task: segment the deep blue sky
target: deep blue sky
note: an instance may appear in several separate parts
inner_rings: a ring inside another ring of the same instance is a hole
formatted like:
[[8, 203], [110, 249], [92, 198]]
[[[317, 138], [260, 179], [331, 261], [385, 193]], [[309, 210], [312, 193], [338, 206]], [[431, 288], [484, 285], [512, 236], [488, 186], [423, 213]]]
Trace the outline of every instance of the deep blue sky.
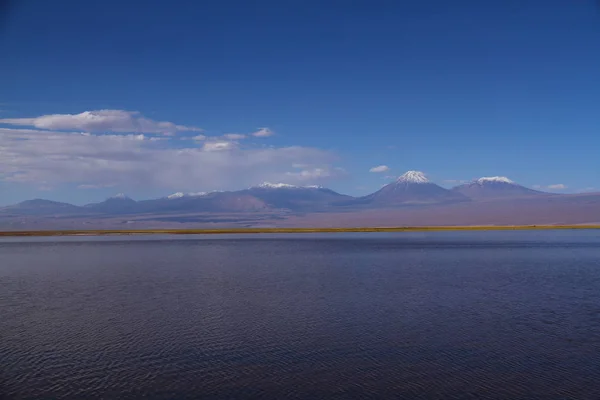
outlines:
[[[0, 118], [35, 117], [48, 114], [77, 114], [84, 111], [106, 109], [139, 111], [148, 118], [203, 128], [208, 135], [236, 132], [247, 133], [264, 126], [277, 133], [260, 144], [277, 147], [298, 146], [323, 149], [340, 157], [333, 163], [347, 172], [326, 185], [349, 194], [363, 194], [380, 188], [386, 175], [398, 175], [409, 169], [423, 170], [436, 183], [502, 174], [527, 186], [565, 184], [568, 192], [593, 187], [600, 191], [600, 12], [595, 1], [551, 0], [273, 1], [26, 1], [13, 2], [0, 26]], [[74, 188], [85, 181], [30, 182], [0, 182], [0, 205], [34, 196], [83, 202], [126, 190], [133, 198], [165, 194], [174, 191], [151, 182], [130, 188], [124, 183], [109, 188], [86, 190]], [[369, 173], [371, 166], [389, 165], [390, 173]], [[217, 189], [200, 180], [192, 185], [200, 190]], [[0, 172], [14, 159], [3, 157]]]

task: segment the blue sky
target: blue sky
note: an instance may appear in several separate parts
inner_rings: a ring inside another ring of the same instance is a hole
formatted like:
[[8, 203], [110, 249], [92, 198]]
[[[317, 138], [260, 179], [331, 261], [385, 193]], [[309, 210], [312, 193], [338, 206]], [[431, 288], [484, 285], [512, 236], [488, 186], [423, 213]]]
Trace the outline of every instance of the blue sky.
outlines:
[[[353, 196], [371, 192], [408, 169], [424, 171], [434, 182], [445, 185], [482, 176], [502, 175], [528, 186], [564, 185], [563, 193], [600, 189], [600, 12], [596, 1], [548, 0], [459, 1], [433, 0], [409, 1], [175, 1], [96, 1], [62, 0], [54, 2], [18, 1], [4, 11], [0, 33], [0, 205], [37, 197], [85, 204], [123, 191], [135, 198], [157, 197], [178, 191], [200, 191], [237, 188], [268, 181], [325, 185]], [[385, 172], [368, 172], [381, 164], [390, 168]]]

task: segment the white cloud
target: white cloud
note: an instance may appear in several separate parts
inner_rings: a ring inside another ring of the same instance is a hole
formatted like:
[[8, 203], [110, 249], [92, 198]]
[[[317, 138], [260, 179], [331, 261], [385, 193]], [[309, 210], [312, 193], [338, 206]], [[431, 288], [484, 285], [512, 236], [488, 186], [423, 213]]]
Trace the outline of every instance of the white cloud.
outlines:
[[[162, 141], [152, 141], [149, 137], [142, 135], [71, 133], [25, 129], [0, 128], [0, 180], [35, 185], [57, 186], [63, 184], [71, 184], [85, 188], [113, 186], [128, 189], [133, 186], [177, 191], [196, 192], [200, 190], [226, 190], [249, 186], [262, 181], [301, 183], [333, 179], [343, 174], [332, 165], [337, 159], [336, 154], [316, 148], [295, 146], [287, 147], [243, 147], [234, 142], [216, 141], [207, 141], [200, 147], [192, 141], [184, 148], [180, 147], [184, 142], [170, 138]], [[289, 173], [292, 164], [304, 165], [304, 170]]]
[[178, 125], [174, 123], [165, 121], [156, 121], [145, 117], [140, 113], [135, 111], [113, 110], [98, 110], [94, 111], [86, 111], [79, 114], [58, 114], [44, 115], [32, 118], [10, 118], [0, 119], [0, 124], [35, 127], [39, 129], [96, 132], [131, 133], [143, 133], [172, 135], [178, 132], [187, 131], [203, 131], [199, 128], [191, 126]]
[[252, 136], [259, 137], [268, 137], [274, 135], [274, 132], [270, 129], [266, 127], [262, 127], [264, 128], [258, 128], [258, 130], [256, 132], [252, 133]]
[[381, 166], [377, 166], [370, 169], [369, 172], [378, 173], [386, 172], [389, 171], [390, 168], [388, 166], [384, 165], [379, 165]]
[[567, 186], [563, 184], [552, 184], [547, 186], [548, 189], [557, 190], [562, 190], [567, 188]]
[[195, 135], [197, 136], [193, 136], [191, 139], [198, 141], [201, 141], [207, 139], [207, 136], [203, 135]]
[[227, 134], [223, 135], [226, 139], [233, 140], [240, 140], [246, 138], [246, 135], [242, 134], [232, 133], [231, 134]]
[[237, 146], [232, 142], [219, 141], [215, 141], [217, 142], [208, 142], [203, 145], [202, 149], [205, 151], [223, 151], [230, 150]]

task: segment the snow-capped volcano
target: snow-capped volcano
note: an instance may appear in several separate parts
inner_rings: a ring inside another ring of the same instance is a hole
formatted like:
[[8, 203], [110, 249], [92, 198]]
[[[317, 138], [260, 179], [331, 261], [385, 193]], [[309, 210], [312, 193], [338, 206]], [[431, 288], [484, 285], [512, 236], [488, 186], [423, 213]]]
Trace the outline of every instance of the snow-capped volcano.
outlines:
[[545, 193], [533, 190], [520, 185], [508, 178], [503, 176], [495, 176], [491, 177], [483, 177], [453, 188], [452, 192], [460, 193], [472, 199], [488, 199], [514, 197], [523, 197], [541, 195], [545, 195]]
[[401, 183], [415, 183], [419, 184], [424, 183], [428, 183], [430, 182], [423, 172], [417, 171], [407, 171], [407, 172], [400, 176], [396, 181], [396, 182]]
[[408, 171], [402, 175], [395, 181], [383, 187], [373, 194], [363, 197], [358, 201], [369, 204], [395, 205], [410, 204], [430, 204], [463, 201], [468, 201], [468, 198], [462, 195], [443, 188], [429, 181], [423, 172], [417, 171]]

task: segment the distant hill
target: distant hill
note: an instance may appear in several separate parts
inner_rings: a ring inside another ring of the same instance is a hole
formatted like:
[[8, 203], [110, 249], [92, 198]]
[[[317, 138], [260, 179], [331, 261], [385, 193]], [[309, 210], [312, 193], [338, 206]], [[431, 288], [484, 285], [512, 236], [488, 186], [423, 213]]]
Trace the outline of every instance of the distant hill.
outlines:
[[530, 189], [517, 184], [508, 178], [496, 176], [497, 177], [483, 177], [468, 183], [454, 187], [452, 191], [463, 195], [470, 198], [479, 200], [484, 199], [509, 198], [536, 196], [546, 196], [550, 194]]
[[343, 195], [332, 190], [319, 186], [299, 186], [280, 184], [263, 183], [263, 184], [243, 190], [237, 193], [247, 194], [260, 199], [272, 208], [288, 209], [294, 211], [314, 211], [323, 210], [332, 205], [342, 201], [352, 199], [352, 196]]
[[109, 198], [102, 202], [98, 203], [94, 203], [85, 205], [84, 207], [89, 210], [100, 213], [112, 215], [135, 213], [137, 210], [138, 203], [134, 200], [130, 198], [123, 194], [119, 194], [115, 196], [110, 198]]
[[0, 214], [19, 215], [63, 215], [82, 214], [86, 210], [71, 204], [42, 199], [33, 199], [9, 206], [0, 208]]
[[138, 212], [149, 213], [171, 213], [216, 212], [249, 212], [269, 209], [268, 205], [260, 199], [245, 193], [228, 191], [224, 192], [219, 192], [201, 193], [185, 195], [179, 194], [169, 196], [165, 198], [142, 201], [138, 203]]

